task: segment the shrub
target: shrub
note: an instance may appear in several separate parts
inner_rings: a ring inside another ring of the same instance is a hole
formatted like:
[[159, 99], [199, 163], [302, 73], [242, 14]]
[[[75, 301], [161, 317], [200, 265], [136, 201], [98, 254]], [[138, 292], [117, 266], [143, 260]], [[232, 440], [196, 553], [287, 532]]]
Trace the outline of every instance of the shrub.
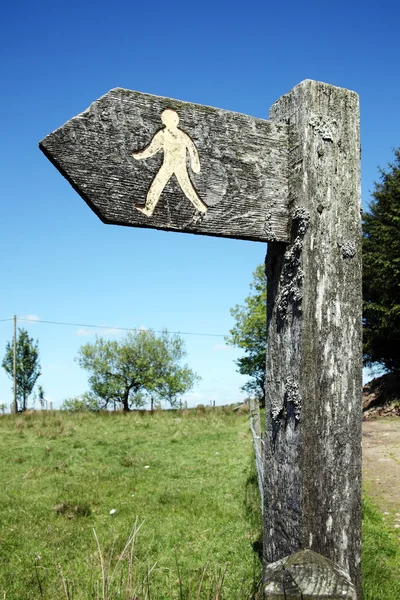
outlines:
[[73, 412], [96, 411], [100, 410], [99, 406], [95, 399], [88, 393], [84, 393], [81, 397], [76, 397], [65, 399], [61, 406], [61, 410]]

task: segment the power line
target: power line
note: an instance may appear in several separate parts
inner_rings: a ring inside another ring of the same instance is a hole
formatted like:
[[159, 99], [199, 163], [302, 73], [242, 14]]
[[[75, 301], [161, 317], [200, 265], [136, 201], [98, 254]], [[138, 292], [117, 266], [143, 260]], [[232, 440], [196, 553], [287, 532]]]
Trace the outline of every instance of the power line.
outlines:
[[[117, 327], [104, 325], [100, 325], [77, 323], [64, 322], [50, 321], [45, 320], [35, 319], [24, 317], [17, 317], [17, 320], [22, 321], [26, 321], [34, 323], [40, 323], [58, 325], [80, 327], [94, 328], [110, 330], [123, 331], [143, 331], [143, 328], [135, 328]], [[169, 331], [167, 332], [171, 334], [184, 335], [189, 335], [209, 337], [224, 337], [227, 335], [225, 334], [210, 333], [198, 332]], [[152, 330], [156, 333], [163, 333], [163, 331], [159, 330]], [[11, 320], [13, 319], [4, 319], [4, 321]]]
[[4, 319], [0, 319], [0, 322], [12, 321], [14, 319], [12, 318], [8, 318]]

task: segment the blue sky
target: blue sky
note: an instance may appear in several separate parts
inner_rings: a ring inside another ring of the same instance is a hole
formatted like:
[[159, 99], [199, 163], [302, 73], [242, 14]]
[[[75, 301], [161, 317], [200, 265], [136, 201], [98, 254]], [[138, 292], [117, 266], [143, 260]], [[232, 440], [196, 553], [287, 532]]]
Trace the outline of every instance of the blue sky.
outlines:
[[[127, 327], [147, 327], [177, 331], [226, 334], [233, 323], [228, 309], [245, 298], [254, 268], [265, 258], [265, 244], [103, 225], [38, 149], [38, 141], [113, 87], [122, 87], [264, 117], [275, 100], [306, 77], [357, 90], [361, 99], [362, 178], [364, 206], [378, 176], [378, 165], [385, 167], [392, 156], [391, 149], [400, 145], [400, 96], [398, 27], [400, 8], [395, 0], [376, 2], [258, 2], [133, 2], [73, 2], [25, 1], [3, 3], [0, 27], [1, 74], [0, 115], [1, 122], [0, 171], [1, 226], [0, 247], [1, 275], [0, 320], [16, 314], [45, 320]], [[87, 389], [86, 377], [73, 360], [80, 345], [94, 339], [95, 330], [20, 321], [40, 343], [43, 387], [54, 405]], [[188, 401], [193, 405], [214, 400], [219, 404], [238, 400], [244, 379], [235, 372], [236, 350], [225, 348], [222, 337], [187, 335], [188, 363], [203, 377]], [[11, 403], [11, 384], [2, 369], [0, 373], [0, 402]], [[12, 334], [12, 322], [0, 323], [0, 355]], [[104, 331], [111, 338], [118, 333]]]

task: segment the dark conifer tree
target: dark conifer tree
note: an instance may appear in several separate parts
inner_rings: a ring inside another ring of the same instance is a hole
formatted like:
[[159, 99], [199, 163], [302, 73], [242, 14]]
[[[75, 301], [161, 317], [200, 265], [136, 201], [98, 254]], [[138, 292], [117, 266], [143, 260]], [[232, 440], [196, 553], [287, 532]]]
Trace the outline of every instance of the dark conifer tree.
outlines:
[[395, 151], [395, 159], [386, 172], [380, 169], [381, 180], [375, 186], [368, 212], [363, 216], [363, 320], [364, 362], [366, 366], [379, 365], [389, 372], [400, 372], [400, 148]]

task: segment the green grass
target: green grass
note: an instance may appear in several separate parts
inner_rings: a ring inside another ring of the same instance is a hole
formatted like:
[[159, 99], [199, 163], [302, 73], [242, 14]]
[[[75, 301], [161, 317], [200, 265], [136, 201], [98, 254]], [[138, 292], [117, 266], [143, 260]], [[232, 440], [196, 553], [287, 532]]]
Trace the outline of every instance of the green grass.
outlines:
[[[76, 600], [95, 598], [155, 598], [159, 599], [190, 598], [195, 599], [201, 581], [201, 598], [218, 597], [216, 590], [224, 579], [221, 599], [247, 598], [261, 571], [260, 559], [252, 547], [260, 535], [259, 508], [247, 416], [221, 410], [174, 412], [168, 411], [151, 414], [90, 414], [44, 413], [0, 418], [1, 485], [0, 492], [0, 599], [13, 600], [72, 598]], [[118, 561], [137, 518], [137, 524], [144, 522], [134, 541], [134, 552], [130, 559], [128, 552]], [[102, 578], [119, 563], [109, 594], [103, 590]], [[130, 576], [133, 581], [130, 586], [126, 583]]]
[[368, 499], [364, 497], [363, 504], [363, 547], [362, 560], [363, 582], [363, 600], [391, 600], [400, 599], [400, 547], [398, 530], [392, 529], [385, 523], [381, 514]]
[[[255, 597], [252, 593], [261, 575], [261, 564], [256, 550], [260, 549], [260, 511], [251, 437], [248, 428], [248, 416], [215, 409], [202, 411], [158, 412], [154, 414], [93, 414], [41, 413], [0, 417], [0, 600], [133, 600], [193, 600], [208, 599], [243, 600]], [[365, 498], [363, 510], [363, 600], [390, 600], [400, 598], [400, 548], [398, 531], [387, 526], [379, 512]], [[125, 547], [135, 523], [140, 530]]]

